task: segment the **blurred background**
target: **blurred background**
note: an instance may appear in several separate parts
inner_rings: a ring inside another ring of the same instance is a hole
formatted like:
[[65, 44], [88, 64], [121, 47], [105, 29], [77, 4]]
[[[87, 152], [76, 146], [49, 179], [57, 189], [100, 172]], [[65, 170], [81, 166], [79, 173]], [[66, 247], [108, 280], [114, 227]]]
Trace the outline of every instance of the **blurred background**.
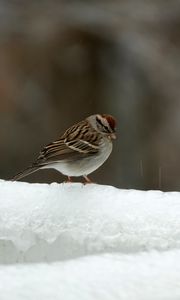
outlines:
[[[120, 188], [159, 189], [166, 191], [176, 190], [180, 191], [180, 4], [179, 0], [137, 1], [139, 0], [89, 1], [20, 1], [0, 0], [0, 158], [0, 179], [8, 179], [29, 165], [36, 157], [42, 147], [60, 136], [67, 127], [93, 113], [108, 113], [114, 115], [118, 121], [117, 139], [114, 144], [114, 150], [108, 161], [98, 170], [89, 177], [94, 181], [103, 184], [115, 185]], [[44, 170], [31, 175], [23, 180], [30, 182], [61, 182], [66, 178], [53, 170]]]

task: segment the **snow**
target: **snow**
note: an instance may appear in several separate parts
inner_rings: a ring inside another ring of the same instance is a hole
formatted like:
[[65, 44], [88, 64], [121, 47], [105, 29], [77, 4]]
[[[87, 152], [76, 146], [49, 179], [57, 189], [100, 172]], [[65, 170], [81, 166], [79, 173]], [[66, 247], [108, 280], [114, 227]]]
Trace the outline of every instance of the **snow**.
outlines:
[[180, 192], [174, 192], [122, 190], [113, 187], [94, 184], [84, 185], [80, 183], [44, 184], [30, 184], [22, 182], [11, 182], [0, 180], [0, 300], [32, 300], [41, 298], [46, 299], [87, 300], [95, 299], [100, 300], [113, 299], [154, 300], [158, 299], [180, 300]]
[[71, 184], [34, 184], [0, 181], [0, 238], [3, 251], [0, 258], [1, 263], [5, 260], [7, 263], [9, 258], [11, 262], [24, 261], [28, 262], [37, 261], [50, 261], [67, 259], [85, 255], [107, 252], [119, 252], [129, 253], [146, 250], [166, 250], [180, 247], [180, 193], [176, 192], [164, 193], [157, 191], [151, 191], [147, 192], [131, 190], [120, 190], [114, 187], [91, 184], [92, 185], [84, 185], [79, 183]]
[[1, 300], [7, 300], [11, 299], [16, 300], [32, 299], [55, 300], [134, 300], [180, 300], [180, 250], [172, 250], [161, 254], [155, 252], [147, 253], [143, 253], [131, 255], [107, 254], [92, 256], [48, 264], [40, 264], [4, 266], [0, 268], [0, 290]]

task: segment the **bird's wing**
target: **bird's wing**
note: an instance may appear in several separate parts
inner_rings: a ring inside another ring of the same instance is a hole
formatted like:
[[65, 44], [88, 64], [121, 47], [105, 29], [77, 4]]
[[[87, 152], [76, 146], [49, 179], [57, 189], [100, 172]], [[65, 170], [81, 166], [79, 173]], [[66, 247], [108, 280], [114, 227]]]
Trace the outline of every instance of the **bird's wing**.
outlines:
[[[46, 146], [40, 153], [34, 165], [40, 165], [42, 166], [50, 163], [64, 161], [70, 161], [76, 159], [80, 159], [98, 153], [99, 149], [100, 137], [97, 138], [97, 134], [93, 131], [85, 130], [85, 126], [83, 125], [84, 132], [83, 133], [80, 127], [81, 123], [76, 125], [76, 128], [72, 127], [66, 131], [64, 135], [58, 140]], [[76, 131], [81, 130], [81, 135]]]

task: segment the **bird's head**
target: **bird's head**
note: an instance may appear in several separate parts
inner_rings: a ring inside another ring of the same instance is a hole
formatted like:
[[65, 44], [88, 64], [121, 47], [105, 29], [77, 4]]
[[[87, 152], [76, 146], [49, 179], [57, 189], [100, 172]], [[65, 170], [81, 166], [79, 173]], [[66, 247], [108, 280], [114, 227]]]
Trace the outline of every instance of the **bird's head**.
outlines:
[[91, 116], [87, 118], [93, 128], [104, 135], [106, 135], [111, 139], [116, 139], [116, 134], [115, 136], [116, 128], [116, 121], [114, 117], [110, 115], [106, 114], [94, 114], [96, 115], [91, 115]]

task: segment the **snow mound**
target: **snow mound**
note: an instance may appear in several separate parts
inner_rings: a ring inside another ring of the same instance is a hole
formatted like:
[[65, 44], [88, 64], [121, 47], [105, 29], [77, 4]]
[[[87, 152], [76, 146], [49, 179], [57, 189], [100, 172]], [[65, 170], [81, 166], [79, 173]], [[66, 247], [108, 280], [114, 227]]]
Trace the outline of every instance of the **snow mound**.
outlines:
[[68, 261], [52, 263], [53, 264], [40, 264], [4, 266], [0, 267], [0, 290], [1, 300], [32, 300], [36, 299], [51, 300], [96, 300], [131, 300], [180, 300], [180, 250], [171, 250], [167, 252], [159, 253], [154, 251], [150, 253], [142, 253], [131, 255], [106, 254], [102, 255], [81, 258]]
[[180, 193], [176, 192], [165, 193], [158, 191], [148, 191], [122, 190], [109, 186], [95, 185], [97, 184], [84, 185], [79, 183], [69, 184], [31, 184], [19, 182], [9, 182], [1, 180], [0, 183], [0, 263], [52, 261], [70, 259], [85, 255], [111, 252], [134, 253], [145, 250], [166, 250], [176, 248], [180, 248]]

